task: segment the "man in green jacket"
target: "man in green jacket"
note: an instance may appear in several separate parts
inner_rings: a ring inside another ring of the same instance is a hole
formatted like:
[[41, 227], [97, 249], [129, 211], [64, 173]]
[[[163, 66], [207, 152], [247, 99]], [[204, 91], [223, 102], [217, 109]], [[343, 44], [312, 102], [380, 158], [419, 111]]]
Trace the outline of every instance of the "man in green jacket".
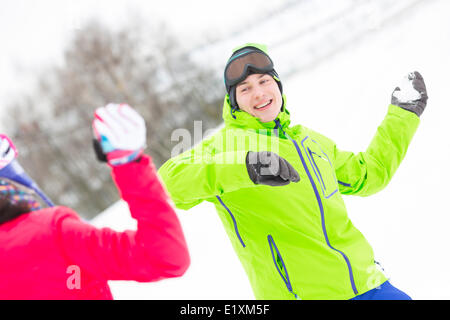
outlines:
[[170, 159], [160, 168], [159, 173], [176, 206], [186, 210], [205, 200], [214, 204], [235, 250], [250, 280], [256, 299], [410, 299], [410, 297], [390, 284], [384, 274], [377, 268], [372, 248], [362, 234], [354, 227], [347, 214], [342, 195], [368, 196], [381, 190], [387, 185], [405, 155], [427, 101], [426, 87], [419, 72], [410, 73], [403, 84], [394, 90], [387, 114], [366, 151], [356, 154], [338, 149], [333, 141], [301, 125], [291, 125], [281, 82], [265, 47], [257, 44], [247, 44], [234, 50], [226, 65], [224, 76], [227, 93], [223, 109], [224, 128], [191, 149]]

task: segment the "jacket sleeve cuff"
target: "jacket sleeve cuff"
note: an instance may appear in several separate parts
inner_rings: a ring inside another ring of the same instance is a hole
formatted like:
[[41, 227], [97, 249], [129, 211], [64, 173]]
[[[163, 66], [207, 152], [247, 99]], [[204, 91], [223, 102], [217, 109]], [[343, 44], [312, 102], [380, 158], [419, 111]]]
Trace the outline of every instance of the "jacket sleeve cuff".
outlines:
[[419, 124], [420, 120], [419, 116], [418, 116], [413, 112], [402, 108], [396, 105], [390, 104], [388, 108], [388, 113], [397, 115], [398, 116], [408, 121], [413, 121], [411, 122]]
[[113, 179], [118, 187], [122, 198], [124, 198], [124, 191], [133, 192], [130, 190], [147, 190], [152, 185], [154, 180], [158, 178], [156, 174], [156, 170], [153, 164], [150, 156], [143, 154], [139, 160], [135, 161], [119, 166], [112, 166], [112, 175]]

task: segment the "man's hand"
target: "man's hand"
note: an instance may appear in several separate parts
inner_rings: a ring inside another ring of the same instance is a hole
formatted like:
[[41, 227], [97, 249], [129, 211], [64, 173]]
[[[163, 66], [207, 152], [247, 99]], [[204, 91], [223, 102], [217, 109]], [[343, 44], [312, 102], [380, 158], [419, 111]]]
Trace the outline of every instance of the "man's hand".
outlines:
[[291, 182], [297, 182], [301, 180], [298, 173], [289, 162], [275, 153], [267, 151], [255, 152], [250, 151], [247, 153], [246, 160], [247, 169], [250, 179], [256, 184], [262, 184], [272, 186], [281, 186], [289, 184]]
[[426, 106], [428, 97], [426, 87], [422, 76], [416, 71], [415, 71], [408, 74], [403, 80], [400, 86], [396, 87], [392, 94], [391, 103], [400, 107], [406, 110], [413, 112], [420, 117], [424, 110]]
[[4, 135], [5, 134], [0, 134], [0, 169], [4, 168], [5, 167], [13, 161], [17, 156], [17, 151], [14, 145], [8, 136]]
[[144, 119], [134, 110], [126, 104], [108, 104], [107, 106], [99, 108], [95, 111], [95, 118], [92, 125], [94, 133], [94, 148], [99, 160], [107, 162], [111, 165], [115, 166], [138, 160], [142, 154], [145, 147], [146, 139], [146, 128]]

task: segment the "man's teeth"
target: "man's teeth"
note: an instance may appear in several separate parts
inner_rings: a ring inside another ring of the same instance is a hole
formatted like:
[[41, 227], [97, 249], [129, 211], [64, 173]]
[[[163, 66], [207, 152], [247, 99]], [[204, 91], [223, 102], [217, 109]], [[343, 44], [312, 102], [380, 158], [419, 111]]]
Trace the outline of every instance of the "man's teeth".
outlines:
[[261, 105], [254, 107], [257, 109], [263, 108], [264, 107], [270, 104], [272, 100], [269, 100], [269, 101]]

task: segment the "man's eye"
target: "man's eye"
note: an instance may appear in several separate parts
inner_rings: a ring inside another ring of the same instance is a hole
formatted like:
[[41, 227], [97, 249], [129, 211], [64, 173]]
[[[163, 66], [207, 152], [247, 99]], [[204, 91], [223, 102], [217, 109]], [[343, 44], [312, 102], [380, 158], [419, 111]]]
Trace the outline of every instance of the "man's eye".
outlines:
[[243, 88], [239, 91], [244, 92], [245, 92], [249, 89], [247, 88]]

